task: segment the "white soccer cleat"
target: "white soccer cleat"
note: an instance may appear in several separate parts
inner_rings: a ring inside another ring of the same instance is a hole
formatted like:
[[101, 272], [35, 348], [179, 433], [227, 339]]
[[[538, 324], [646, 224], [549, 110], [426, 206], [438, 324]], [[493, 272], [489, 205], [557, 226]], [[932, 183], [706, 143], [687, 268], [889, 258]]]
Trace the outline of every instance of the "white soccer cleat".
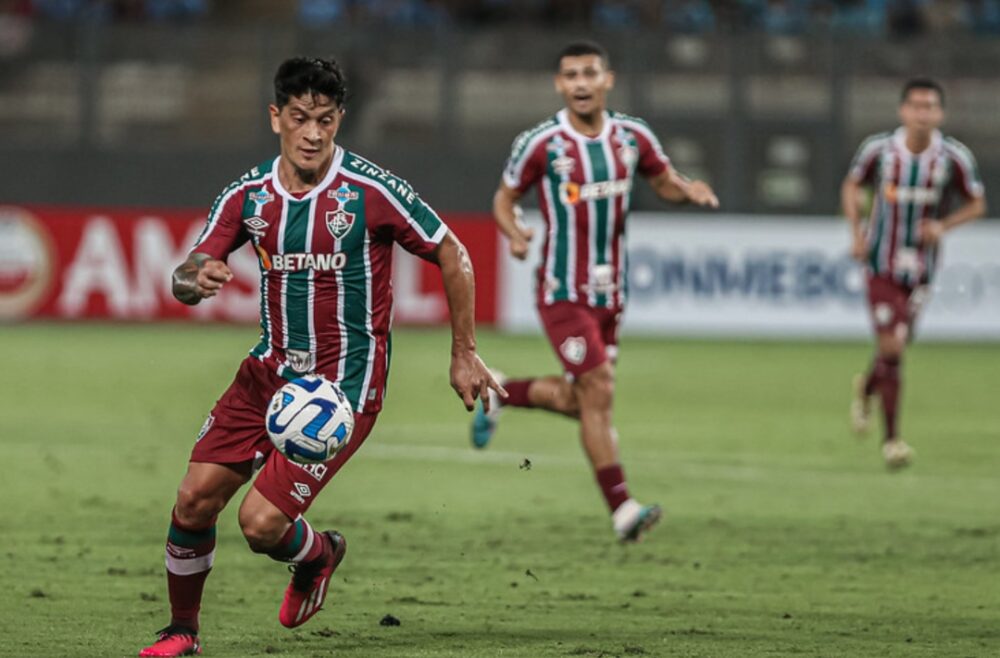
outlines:
[[852, 385], [852, 391], [853, 393], [850, 408], [850, 417], [851, 427], [854, 433], [862, 437], [870, 431], [871, 423], [871, 401], [874, 396], [870, 396], [865, 394], [866, 377], [862, 374], [858, 374], [853, 378]]
[[612, 514], [612, 523], [615, 533], [621, 542], [640, 542], [645, 533], [657, 523], [662, 516], [662, 511], [659, 505], [643, 505], [630, 498], [619, 506]]
[[909, 465], [912, 460], [914, 452], [912, 448], [901, 439], [892, 439], [884, 443], [882, 449], [883, 455], [886, 465], [889, 469], [898, 469]]

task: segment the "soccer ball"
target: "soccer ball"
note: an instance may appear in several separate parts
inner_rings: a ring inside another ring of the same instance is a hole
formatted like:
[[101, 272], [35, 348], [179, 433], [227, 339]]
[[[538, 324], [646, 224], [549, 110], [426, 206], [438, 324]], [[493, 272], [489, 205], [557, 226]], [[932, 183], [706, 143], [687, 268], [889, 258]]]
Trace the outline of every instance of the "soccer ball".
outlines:
[[309, 375], [291, 381], [275, 393], [266, 412], [266, 428], [273, 445], [289, 460], [302, 464], [322, 463], [331, 459], [349, 442], [354, 426], [354, 416], [350, 404], [342, 391], [333, 383], [321, 376]]

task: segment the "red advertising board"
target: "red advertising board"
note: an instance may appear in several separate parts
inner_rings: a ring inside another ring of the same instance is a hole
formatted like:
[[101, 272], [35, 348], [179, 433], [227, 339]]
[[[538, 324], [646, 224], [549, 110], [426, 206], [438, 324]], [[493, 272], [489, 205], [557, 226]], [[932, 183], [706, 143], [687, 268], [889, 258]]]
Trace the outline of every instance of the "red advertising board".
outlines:
[[[183, 260], [204, 224], [203, 211], [187, 210], [13, 206], [0, 206], [0, 321], [11, 321], [35, 318], [58, 319], [101, 319], [140, 321], [187, 318], [237, 322], [256, 322], [259, 310], [257, 259], [249, 246], [233, 254], [228, 262], [236, 275], [219, 296], [190, 308], [175, 301], [170, 291], [170, 272]], [[447, 307], [437, 267], [398, 250], [393, 275], [396, 323], [438, 324], [448, 322]], [[478, 323], [495, 323], [497, 316], [497, 232], [488, 214], [445, 215], [444, 219], [468, 248], [476, 270]]]

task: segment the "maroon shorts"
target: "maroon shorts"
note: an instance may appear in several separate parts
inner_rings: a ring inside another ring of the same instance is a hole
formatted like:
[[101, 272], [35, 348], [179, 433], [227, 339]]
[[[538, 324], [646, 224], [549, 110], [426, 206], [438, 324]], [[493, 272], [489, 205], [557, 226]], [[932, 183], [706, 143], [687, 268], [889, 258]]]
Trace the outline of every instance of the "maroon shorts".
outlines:
[[566, 373], [576, 378], [607, 361], [615, 362], [617, 355], [618, 333], [621, 309], [596, 308], [572, 302], [557, 302], [550, 305], [539, 305], [538, 309], [545, 332]]
[[225, 464], [253, 463], [255, 467], [263, 465], [253, 485], [257, 490], [291, 519], [305, 512], [318, 494], [362, 444], [374, 426], [378, 414], [355, 414], [355, 426], [349, 442], [330, 462], [312, 465], [300, 465], [288, 460], [274, 448], [266, 432], [264, 416], [272, 394], [288, 382], [254, 357], [247, 357], [241, 365], [233, 382], [217, 402], [201, 430], [191, 453], [190, 461]]
[[897, 281], [889, 276], [879, 275], [868, 275], [868, 303], [874, 327], [878, 334], [894, 334], [905, 340], [909, 338], [915, 321], [926, 299], [927, 287], [923, 285], [913, 287]]

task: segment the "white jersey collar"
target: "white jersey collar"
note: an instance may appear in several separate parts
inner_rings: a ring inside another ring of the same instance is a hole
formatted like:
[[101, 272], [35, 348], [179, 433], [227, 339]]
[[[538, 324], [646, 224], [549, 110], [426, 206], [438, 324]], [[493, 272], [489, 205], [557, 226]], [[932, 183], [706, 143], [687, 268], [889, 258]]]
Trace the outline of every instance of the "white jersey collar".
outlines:
[[919, 154], [910, 151], [906, 143], [906, 129], [900, 125], [894, 132], [892, 138], [895, 145], [898, 149], [914, 158], [921, 158], [928, 157], [936, 153], [940, 148], [943, 141], [943, 136], [940, 130], [935, 129], [932, 134], [930, 145]]
[[575, 139], [589, 142], [600, 141], [606, 139], [611, 130], [611, 120], [610, 113], [606, 110], [602, 112], [603, 118], [602, 130], [597, 136], [593, 137], [583, 134], [573, 127], [569, 119], [569, 113], [568, 109], [564, 108], [557, 113], [558, 121], [564, 130], [568, 131]]
[[338, 173], [345, 153], [344, 149], [339, 146], [335, 146], [333, 157], [328, 171], [324, 179], [311, 190], [303, 196], [299, 197], [287, 191], [282, 184], [279, 175], [279, 163], [281, 159], [280, 154], [274, 161], [272, 167], [272, 179], [275, 190], [283, 197], [290, 201], [299, 201], [310, 200], [314, 198], [323, 190], [330, 186]]

